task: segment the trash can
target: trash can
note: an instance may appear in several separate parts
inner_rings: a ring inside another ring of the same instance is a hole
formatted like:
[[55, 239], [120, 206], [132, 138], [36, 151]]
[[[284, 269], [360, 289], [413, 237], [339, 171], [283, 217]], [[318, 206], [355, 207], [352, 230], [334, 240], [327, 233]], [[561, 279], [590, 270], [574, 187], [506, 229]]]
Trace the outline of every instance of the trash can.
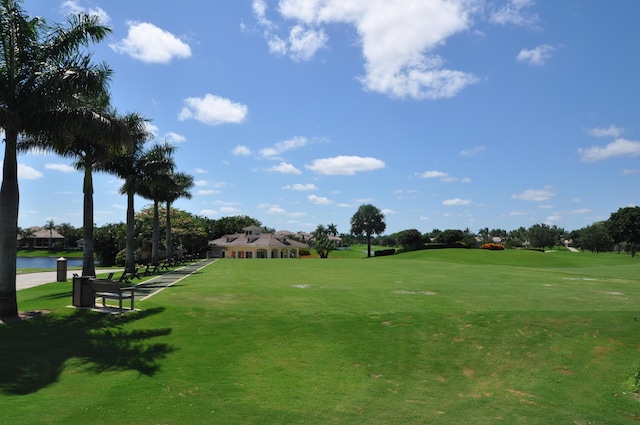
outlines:
[[67, 280], [67, 260], [63, 257], [57, 259], [57, 282], [66, 282]]
[[74, 276], [72, 286], [72, 302], [74, 307], [95, 307], [95, 295], [90, 283], [89, 279], [94, 278], [91, 276]]

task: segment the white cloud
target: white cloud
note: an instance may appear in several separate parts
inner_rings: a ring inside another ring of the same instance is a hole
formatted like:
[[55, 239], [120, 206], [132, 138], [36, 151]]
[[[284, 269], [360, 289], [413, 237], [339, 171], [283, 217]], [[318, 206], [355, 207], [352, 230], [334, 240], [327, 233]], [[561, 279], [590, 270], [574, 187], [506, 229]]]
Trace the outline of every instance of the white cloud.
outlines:
[[205, 209], [200, 211], [199, 215], [207, 217], [210, 217], [219, 215], [218, 211], [210, 209]]
[[292, 185], [287, 185], [283, 187], [284, 190], [305, 191], [311, 191], [319, 189], [313, 184], [294, 184]]
[[446, 206], [465, 206], [471, 204], [471, 200], [466, 200], [459, 198], [454, 198], [452, 199], [445, 200], [441, 203]]
[[515, 194], [510, 197], [513, 199], [518, 199], [528, 201], [532, 201], [539, 202], [546, 201], [554, 197], [555, 193], [549, 188], [545, 188], [536, 190], [537, 189], [529, 189], [519, 194]]
[[539, 18], [537, 14], [533, 13], [529, 13], [525, 10], [527, 9], [535, 4], [535, 0], [508, 0], [503, 6], [495, 10], [491, 13], [490, 20], [495, 23], [503, 25], [510, 24], [521, 26], [535, 26]]
[[640, 173], [640, 169], [624, 169], [622, 172], [623, 175], [631, 175], [638, 174]]
[[310, 203], [318, 205], [331, 205], [335, 202], [325, 197], [321, 197], [314, 195], [308, 195], [307, 198], [308, 199]]
[[[35, 180], [43, 177], [43, 174], [32, 167], [18, 163], [18, 177], [21, 179]], [[0, 170], [3, 166], [3, 163], [4, 162], [0, 161]]]
[[284, 174], [302, 174], [302, 172], [294, 166], [291, 164], [285, 162], [281, 162], [279, 165], [269, 168], [268, 171], [272, 172], [276, 172]]
[[57, 171], [65, 173], [70, 173], [78, 171], [73, 167], [67, 164], [55, 163], [48, 163], [50, 164], [45, 164], [45, 169]]
[[159, 128], [155, 125], [154, 125], [147, 121], [147, 122], [144, 123], [145, 131], [153, 136], [154, 138], [158, 136]]
[[307, 144], [307, 139], [303, 137], [296, 136], [291, 139], [284, 141], [276, 143], [273, 147], [262, 149], [260, 152], [261, 156], [271, 159], [279, 159], [279, 155], [287, 151], [298, 148], [303, 147]]
[[208, 172], [207, 170], [199, 168], [196, 168], [194, 172], [197, 174], [207, 174]]
[[441, 171], [437, 171], [433, 170], [435, 171], [428, 171], [424, 172], [421, 174], [419, 174], [420, 177], [425, 179], [436, 178], [444, 178], [448, 177], [448, 173], [446, 173]]
[[199, 195], [203, 195], [203, 196], [216, 194], [220, 193], [220, 191], [215, 189], [205, 189], [201, 190], [197, 190], [199, 191], [195, 192]]
[[175, 58], [188, 58], [192, 55], [190, 46], [171, 33], [160, 28], [150, 23], [144, 22], [128, 22], [129, 29], [127, 37], [117, 42], [109, 45], [115, 52], [129, 55], [133, 58], [148, 63], [168, 63]]
[[166, 139], [170, 142], [175, 143], [182, 143], [187, 141], [186, 137], [174, 132], [169, 132], [165, 134]]
[[282, 215], [286, 214], [286, 210], [279, 206], [280, 205], [265, 204], [261, 204], [257, 206], [261, 211], [267, 214]]
[[238, 145], [232, 150], [232, 154], [235, 156], [248, 156], [251, 154], [251, 150], [247, 147], [243, 145]]
[[625, 130], [614, 125], [612, 125], [607, 128], [594, 128], [588, 130], [588, 135], [592, 137], [609, 137], [618, 138], [622, 135]]
[[365, 171], [370, 171], [385, 168], [385, 164], [384, 161], [374, 158], [369, 157], [349, 156], [340, 156], [332, 158], [316, 159], [311, 165], [305, 165], [305, 167], [317, 173], [325, 175], [354, 175], [358, 172]]
[[284, 18], [295, 22], [290, 31], [287, 41], [276, 33], [271, 22], [266, 19], [266, 2], [254, 0], [254, 11], [258, 21], [264, 28], [270, 51], [281, 55], [287, 52], [296, 60], [308, 60], [328, 43], [328, 37], [321, 26], [335, 24], [354, 25], [360, 38], [366, 73], [360, 80], [366, 89], [399, 98], [433, 99], [454, 97], [467, 86], [477, 82], [478, 78], [471, 74], [446, 68], [443, 59], [434, 52], [452, 36], [468, 30], [472, 22], [472, 15], [479, 10], [474, 1], [458, 1], [436, 0], [424, 1], [406, 0], [384, 1], [358, 0], [345, 1], [341, 0], [280, 0], [278, 11]]
[[536, 47], [532, 49], [524, 49], [520, 51], [516, 59], [519, 61], [527, 63], [531, 65], [544, 65], [551, 57], [553, 52], [555, 52], [558, 48], [554, 46], [544, 44]]
[[203, 98], [191, 97], [184, 100], [185, 106], [180, 113], [178, 117], [179, 121], [184, 121], [188, 119], [194, 119], [204, 124], [211, 125], [217, 125], [227, 123], [242, 123], [245, 119], [248, 113], [248, 107], [242, 104], [233, 102], [231, 100], [211, 94], [206, 94]]
[[61, 8], [63, 13], [70, 14], [77, 14], [81, 13], [98, 16], [102, 24], [107, 23], [111, 20], [109, 16], [101, 7], [91, 8], [86, 8], [80, 5], [78, 1], [74, 0], [67, 0], [62, 3]]
[[630, 156], [634, 157], [640, 155], [640, 142], [623, 139], [618, 139], [603, 147], [595, 146], [590, 148], [577, 150], [583, 162], [595, 162], [621, 156]]
[[460, 156], [467, 157], [475, 155], [485, 150], [487, 148], [484, 146], [477, 146], [470, 149], [460, 151]]

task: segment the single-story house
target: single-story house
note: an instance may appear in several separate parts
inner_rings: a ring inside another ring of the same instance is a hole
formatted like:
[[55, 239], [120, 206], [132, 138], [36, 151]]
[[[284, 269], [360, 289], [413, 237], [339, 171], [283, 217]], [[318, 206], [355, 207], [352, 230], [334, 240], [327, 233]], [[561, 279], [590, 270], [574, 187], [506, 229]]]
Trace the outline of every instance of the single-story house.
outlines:
[[56, 242], [64, 243], [64, 236], [62, 235], [54, 229], [50, 231], [43, 228], [34, 227], [29, 229], [33, 232], [27, 237], [18, 236], [18, 247], [22, 249], [25, 248], [45, 249], [52, 248]]
[[241, 258], [245, 259], [266, 258], [299, 258], [301, 248], [308, 248], [308, 244], [293, 239], [289, 233], [262, 233], [262, 228], [258, 226], [250, 226], [243, 229], [243, 233], [238, 233], [224, 236], [209, 242], [210, 249], [209, 256], [213, 258]]

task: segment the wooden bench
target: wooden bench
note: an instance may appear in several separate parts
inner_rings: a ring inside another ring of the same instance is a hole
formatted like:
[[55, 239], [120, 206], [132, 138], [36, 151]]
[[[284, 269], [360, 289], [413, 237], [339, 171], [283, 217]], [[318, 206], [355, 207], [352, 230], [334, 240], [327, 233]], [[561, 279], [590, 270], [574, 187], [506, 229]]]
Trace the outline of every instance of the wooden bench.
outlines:
[[91, 278], [89, 281], [96, 297], [102, 298], [103, 307], [106, 307], [105, 301], [107, 298], [117, 300], [119, 301], [119, 309], [123, 311], [123, 299], [130, 299], [131, 306], [131, 310], [134, 310], [134, 287], [121, 287], [119, 282], [117, 281], [106, 279]]

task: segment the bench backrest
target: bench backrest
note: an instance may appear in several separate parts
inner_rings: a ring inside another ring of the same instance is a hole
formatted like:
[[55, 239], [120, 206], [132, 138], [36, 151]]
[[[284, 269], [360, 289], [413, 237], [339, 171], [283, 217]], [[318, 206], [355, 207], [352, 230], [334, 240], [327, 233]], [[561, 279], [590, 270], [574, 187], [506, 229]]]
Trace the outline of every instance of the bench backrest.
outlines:
[[120, 284], [116, 281], [109, 280], [105, 279], [90, 279], [89, 281], [92, 287], [95, 292], [104, 292], [119, 293], [121, 289]]

